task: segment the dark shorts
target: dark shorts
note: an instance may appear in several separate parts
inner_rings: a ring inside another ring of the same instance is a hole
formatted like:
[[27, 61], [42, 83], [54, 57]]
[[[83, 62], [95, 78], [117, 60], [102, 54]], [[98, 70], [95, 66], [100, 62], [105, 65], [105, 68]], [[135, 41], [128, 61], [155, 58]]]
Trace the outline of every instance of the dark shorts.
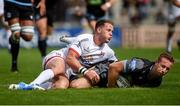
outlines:
[[6, 1], [4, 1], [4, 9], [5, 19], [6, 21], [10, 20], [14, 18], [19, 18], [21, 20], [33, 20], [33, 11], [32, 6], [24, 6], [13, 3]]

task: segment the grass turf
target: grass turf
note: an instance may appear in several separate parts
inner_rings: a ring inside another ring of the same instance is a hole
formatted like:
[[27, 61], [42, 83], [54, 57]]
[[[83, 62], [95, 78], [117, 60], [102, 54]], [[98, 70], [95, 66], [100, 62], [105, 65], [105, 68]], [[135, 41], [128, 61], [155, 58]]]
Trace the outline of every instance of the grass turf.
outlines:
[[[179, 78], [180, 73], [179, 68], [180, 70], [180, 51], [174, 48], [172, 53], [176, 60], [176, 62], [171, 71], [164, 78], [163, 82], [161, 86], [157, 88], [138, 88], [140, 87], [132, 88], [122, 88], [124, 89], [113, 88], [109, 89], [105, 88], [77, 89], [55, 90], [41, 91], [14, 91], [8, 90], [8, 85], [12, 83], [18, 83], [22, 81], [29, 83], [42, 71], [41, 66], [41, 58], [38, 49], [21, 49], [19, 55], [19, 59], [18, 63], [19, 73], [14, 73], [10, 72], [11, 57], [7, 50], [1, 48], [0, 51], [0, 105], [58, 105], [114, 105], [121, 105], [119, 104], [128, 105], [140, 104], [145, 105], [176, 105], [180, 104], [180, 76]], [[116, 56], [121, 60], [130, 58], [134, 56], [143, 57], [153, 60], [165, 49], [160, 48], [156, 49], [129, 49], [115, 48]], [[52, 51], [51, 47], [48, 51]]]

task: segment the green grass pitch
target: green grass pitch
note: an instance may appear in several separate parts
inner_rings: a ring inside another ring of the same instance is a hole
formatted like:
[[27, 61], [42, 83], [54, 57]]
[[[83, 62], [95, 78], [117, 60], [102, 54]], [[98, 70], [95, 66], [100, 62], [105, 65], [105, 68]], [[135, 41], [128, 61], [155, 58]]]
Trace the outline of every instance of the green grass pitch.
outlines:
[[[18, 65], [19, 69], [19, 73], [14, 73], [10, 72], [11, 58], [10, 54], [8, 53], [7, 49], [0, 48], [0, 105], [131, 105], [138, 104], [145, 105], [180, 105], [180, 52], [178, 49], [174, 48], [172, 53], [176, 60], [176, 62], [172, 69], [164, 78], [163, 82], [161, 86], [157, 88], [125, 88], [121, 89], [115, 88], [107, 89], [109, 88], [101, 88], [79, 89], [54, 90], [42, 91], [16, 91], [8, 90], [8, 85], [14, 83], [18, 83], [21, 81], [28, 83], [30, 82], [42, 71], [41, 66], [41, 58], [38, 49], [20, 49]], [[163, 48], [153, 49], [130, 49], [114, 48], [117, 56], [120, 60], [128, 59], [134, 56], [143, 57], [153, 60], [164, 50]], [[53, 49], [49, 47], [48, 52], [49, 52]]]

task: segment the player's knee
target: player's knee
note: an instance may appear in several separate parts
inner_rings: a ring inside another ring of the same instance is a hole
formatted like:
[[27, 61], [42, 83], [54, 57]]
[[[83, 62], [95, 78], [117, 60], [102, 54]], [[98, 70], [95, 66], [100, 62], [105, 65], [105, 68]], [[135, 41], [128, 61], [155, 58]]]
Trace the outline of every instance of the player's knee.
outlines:
[[21, 35], [22, 38], [26, 41], [31, 41], [33, 37], [32, 35]]
[[81, 79], [82, 80], [75, 80], [71, 81], [70, 85], [68, 86], [71, 88], [90, 88], [91, 86], [90, 82], [89, 81], [85, 81]]
[[21, 37], [26, 41], [31, 41], [33, 37], [34, 31], [34, 27], [32, 26], [22, 26], [21, 31]]
[[80, 86], [80, 84], [75, 81], [77, 80], [75, 80], [71, 82], [69, 86], [71, 87], [69, 88], [79, 88]]
[[54, 88], [57, 89], [67, 89], [69, 86], [69, 81], [65, 79], [59, 79], [59, 81], [56, 81], [54, 84]]
[[17, 23], [10, 25], [10, 28], [12, 32], [12, 36], [11, 37], [13, 41], [18, 42], [19, 42], [20, 36], [20, 32], [21, 28], [19, 24], [20, 23]]

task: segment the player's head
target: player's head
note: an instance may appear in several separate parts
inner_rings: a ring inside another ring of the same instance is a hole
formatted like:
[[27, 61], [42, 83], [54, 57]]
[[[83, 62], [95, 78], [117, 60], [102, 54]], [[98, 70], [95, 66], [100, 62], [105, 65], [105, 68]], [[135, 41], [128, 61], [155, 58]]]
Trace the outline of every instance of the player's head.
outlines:
[[95, 26], [95, 30], [97, 30], [98, 27], [104, 26], [105, 23], [108, 23], [112, 25], [113, 26], [114, 25], [112, 21], [108, 20], [98, 20]]
[[162, 52], [155, 63], [154, 68], [154, 69], [157, 76], [162, 76], [168, 73], [174, 63], [174, 59], [171, 54], [170, 54], [166, 52], [163, 53]]
[[107, 43], [111, 40], [112, 36], [113, 28], [113, 22], [109, 20], [100, 20], [98, 21], [97, 22], [95, 28], [95, 34], [100, 36], [99, 39], [101, 43]]

